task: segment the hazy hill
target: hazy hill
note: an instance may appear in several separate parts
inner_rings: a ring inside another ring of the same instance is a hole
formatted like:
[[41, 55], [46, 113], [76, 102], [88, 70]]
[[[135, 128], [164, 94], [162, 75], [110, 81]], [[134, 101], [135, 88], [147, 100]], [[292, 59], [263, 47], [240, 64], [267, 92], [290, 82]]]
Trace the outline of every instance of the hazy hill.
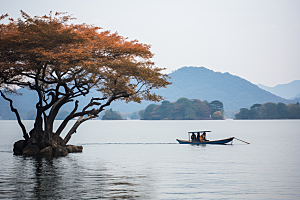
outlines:
[[[224, 105], [224, 111], [228, 110], [239, 111], [240, 108], [248, 108], [257, 103], [261, 103], [272, 102], [276, 103], [281, 102], [286, 104], [295, 103], [300, 100], [299, 98], [294, 100], [288, 100], [284, 99], [258, 87], [250, 82], [237, 76], [226, 73], [215, 72], [203, 67], [183, 67], [169, 74], [172, 84], [165, 89], [160, 89], [155, 92], [163, 96], [164, 96], [166, 100], [173, 102], [182, 97], [185, 97], [189, 99], [195, 99], [206, 100], [210, 102], [214, 100], [220, 100]], [[23, 89], [19, 90], [24, 93], [23, 96], [10, 96], [14, 101], [15, 107], [19, 109], [22, 117], [24, 118], [30, 110], [34, 110], [37, 99], [35, 92], [30, 91]], [[152, 102], [142, 102], [142, 104], [134, 103], [132, 102], [127, 104], [120, 101], [116, 101], [111, 104], [110, 108], [123, 113], [128, 112], [133, 112], [144, 109]], [[8, 103], [1, 96], [0, 101], [0, 119], [9, 119], [14, 116], [11, 112]], [[80, 107], [82, 107], [88, 103], [91, 97], [97, 97], [98, 93], [96, 91], [92, 91], [88, 96], [79, 98], [80, 103]], [[74, 103], [70, 103], [62, 109], [69, 110], [73, 109]]]
[[263, 89], [267, 91], [271, 92], [271, 93], [284, 98], [287, 99], [292, 99], [299, 98], [300, 96], [300, 80], [295, 80], [291, 82], [286, 84], [280, 84], [273, 87], [263, 86], [265, 85], [260, 84], [256, 85]]
[[300, 98], [300, 92], [299, 94], [295, 96], [292, 98], [290, 99], [293, 99]]
[[[203, 67], [183, 67], [169, 74], [171, 78], [172, 85], [168, 86], [167, 89], [160, 89], [157, 93], [165, 97], [166, 100], [173, 102], [182, 96], [191, 99], [197, 99], [210, 101], [218, 100], [224, 103], [224, 110], [230, 110], [237, 111], [241, 108], [247, 108], [256, 103], [276, 102], [274, 103], [282, 102], [286, 104], [291, 103], [295, 103], [300, 100], [299, 98], [292, 101], [282, 98], [262, 89], [248, 81], [237, 76], [226, 73], [215, 72]], [[124, 104], [117, 102], [112, 105], [115, 111], [125, 112], [121, 109], [133, 110], [145, 109], [147, 105], [152, 102], [144, 102], [141, 104], [131, 103], [125, 106]]]
[[232, 75], [228, 73], [215, 72], [206, 68], [202, 67], [184, 67], [175, 71], [170, 74], [173, 84], [166, 89], [162, 89], [159, 93], [167, 97], [167, 99], [171, 101], [175, 101], [179, 97], [196, 98], [202, 100], [206, 100], [210, 101], [217, 100], [223, 102], [225, 110], [237, 110], [243, 107], [249, 107], [255, 103], [276, 102], [290, 103], [292, 101], [289, 101], [264, 90], [255, 85], [248, 81], [237, 76]]
[[[20, 93], [22, 93], [22, 95], [6, 95], [8, 94], [5, 95], [13, 100], [13, 106], [18, 109], [18, 110], [21, 115], [21, 117], [24, 117], [29, 111], [34, 110], [35, 110], [35, 105], [37, 101], [37, 95], [36, 93], [32, 91], [27, 91], [29, 90], [21, 88], [17, 91]], [[11, 112], [9, 104], [9, 102], [5, 100], [0, 96], [0, 119], [15, 119], [15, 114]]]
[[[21, 88], [17, 90], [19, 94], [20, 93], [23, 95], [18, 95], [12, 94], [14, 95], [4, 94], [8, 97], [13, 100], [13, 106], [18, 110], [20, 115], [22, 119], [27, 119], [29, 112], [34, 113], [36, 112], [35, 107], [38, 100], [37, 92]], [[5, 100], [0, 96], [0, 120], [3, 119], [16, 119], [15, 114], [11, 112], [9, 104], [9, 102]], [[96, 97], [95, 93], [97, 92], [93, 91], [85, 97], [80, 97], [79, 100], [80, 101], [79, 105], [79, 109], [82, 109], [84, 106], [88, 104], [91, 98], [92, 97]], [[74, 102], [70, 102], [62, 107], [62, 110], [71, 111], [74, 107]]]

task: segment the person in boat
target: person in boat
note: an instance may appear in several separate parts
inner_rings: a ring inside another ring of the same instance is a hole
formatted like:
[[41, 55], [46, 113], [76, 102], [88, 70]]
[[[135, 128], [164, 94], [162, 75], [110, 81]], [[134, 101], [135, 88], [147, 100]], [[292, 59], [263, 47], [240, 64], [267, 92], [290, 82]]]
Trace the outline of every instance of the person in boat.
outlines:
[[204, 142], [209, 140], [206, 139], [206, 132], [202, 132], [204, 133], [200, 136], [200, 142]]
[[196, 135], [193, 133], [192, 132], [191, 139], [193, 141], [197, 140], [196, 139]]
[[200, 141], [200, 132], [198, 132], [197, 135], [196, 140], [199, 141]]

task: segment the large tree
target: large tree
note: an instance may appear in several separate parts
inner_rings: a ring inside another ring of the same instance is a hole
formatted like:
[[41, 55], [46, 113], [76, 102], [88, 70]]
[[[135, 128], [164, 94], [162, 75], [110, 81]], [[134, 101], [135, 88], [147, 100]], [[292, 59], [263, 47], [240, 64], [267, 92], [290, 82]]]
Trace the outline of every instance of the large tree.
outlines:
[[[162, 68], [157, 68], [151, 60], [153, 54], [150, 50], [150, 45], [140, 43], [136, 40], [131, 41], [115, 33], [103, 30], [99, 27], [85, 24], [70, 24], [72, 18], [64, 13], [58, 13], [32, 17], [21, 10], [22, 17], [16, 20], [10, 18], [8, 23], [0, 23], [0, 80], [1, 96], [10, 102], [11, 109], [16, 115], [18, 122], [22, 129], [24, 140], [15, 143], [14, 154], [48, 154], [63, 155], [67, 154], [65, 147], [72, 135], [83, 122], [96, 117], [102, 111], [114, 101], [119, 100], [141, 102], [141, 100], [160, 101], [162, 97], [154, 93], [152, 89], [157, 89], [169, 85], [168, 76], [162, 73]], [[22, 87], [37, 92], [38, 98], [36, 105], [36, 116], [33, 129], [29, 132], [25, 129], [20, 116], [11, 99], [6, 97], [5, 92], [16, 92], [15, 87]], [[62, 122], [56, 131], [52, 126], [60, 109], [68, 103], [74, 104], [74, 108]], [[94, 88], [100, 93], [79, 111], [79, 104], [78, 97], [87, 95]], [[68, 123], [74, 118], [78, 118], [64, 139], [60, 135]], [[1, 15], [1, 20], [9, 15]]]

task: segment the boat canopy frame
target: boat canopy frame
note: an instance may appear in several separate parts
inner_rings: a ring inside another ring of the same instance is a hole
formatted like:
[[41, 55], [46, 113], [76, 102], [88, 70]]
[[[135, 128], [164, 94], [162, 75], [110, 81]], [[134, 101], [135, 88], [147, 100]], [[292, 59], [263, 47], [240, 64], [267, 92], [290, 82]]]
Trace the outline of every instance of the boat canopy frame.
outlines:
[[191, 141], [190, 133], [191, 134], [196, 133], [200, 133], [201, 134], [205, 132], [205, 133], [208, 132], [213, 132], [211, 131], [192, 131], [188, 132], [188, 140]]
[[211, 131], [191, 131], [187, 133], [199, 133], [197, 132], [201, 133], [208, 132], [213, 132]]

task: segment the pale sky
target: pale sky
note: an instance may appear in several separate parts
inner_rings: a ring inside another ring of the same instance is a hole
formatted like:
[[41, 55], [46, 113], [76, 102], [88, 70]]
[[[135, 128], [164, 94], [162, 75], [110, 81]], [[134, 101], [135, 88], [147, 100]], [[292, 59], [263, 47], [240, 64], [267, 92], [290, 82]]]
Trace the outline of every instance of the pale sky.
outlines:
[[209, 69], [220, 72], [227, 72], [241, 77], [255, 84], [263, 84], [267, 86], [288, 83], [294, 80], [300, 80], [300, 0], [146, 0], [53, 0], [49, 1], [35, 0], [0, 0], [0, 14], [8, 13], [13, 18], [19, 18], [21, 9], [32, 16], [49, 14], [49, 11], [67, 12], [78, 19], [73, 23], [82, 23], [93, 24], [101, 27], [105, 30], [110, 30], [130, 39], [136, 39], [143, 43], [152, 45], [151, 51], [155, 54], [153, 59], [158, 67], [168, 68], [164, 73], [169, 73], [184, 66], [203, 66]]

